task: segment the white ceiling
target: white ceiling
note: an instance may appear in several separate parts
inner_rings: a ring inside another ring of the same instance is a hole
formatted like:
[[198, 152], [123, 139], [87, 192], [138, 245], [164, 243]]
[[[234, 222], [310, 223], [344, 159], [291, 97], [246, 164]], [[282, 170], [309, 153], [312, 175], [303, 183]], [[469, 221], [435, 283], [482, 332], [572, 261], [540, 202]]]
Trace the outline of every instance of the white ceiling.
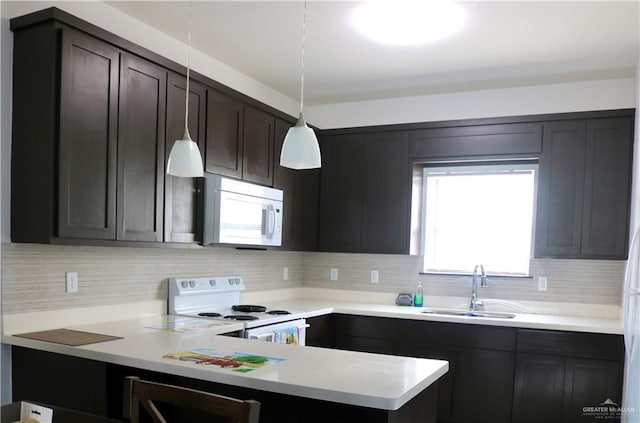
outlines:
[[[634, 76], [640, 48], [640, 21], [639, 0], [617, 2], [608, 1], [462, 2], [467, 14], [467, 24], [461, 32], [436, 44], [403, 48], [379, 45], [362, 37], [350, 24], [350, 14], [359, 2], [347, 1], [309, 1], [307, 7], [307, 45], [305, 57], [305, 105], [434, 93]], [[295, 1], [193, 1], [193, 47], [294, 99], [299, 99], [300, 81], [300, 58], [303, 3]], [[187, 41], [187, 2], [157, 1], [114, 1], [107, 4], [182, 41]]]

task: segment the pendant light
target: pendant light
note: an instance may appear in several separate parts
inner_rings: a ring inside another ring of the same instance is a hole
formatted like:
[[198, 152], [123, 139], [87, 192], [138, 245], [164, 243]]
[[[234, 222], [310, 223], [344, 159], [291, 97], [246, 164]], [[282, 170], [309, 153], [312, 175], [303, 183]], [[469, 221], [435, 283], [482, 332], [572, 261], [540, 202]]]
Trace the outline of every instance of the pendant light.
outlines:
[[314, 132], [306, 123], [303, 116], [304, 84], [304, 59], [306, 35], [306, 21], [307, 3], [305, 0], [304, 5], [302, 36], [301, 65], [301, 86], [299, 118], [295, 126], [291, 127], [286, 134], [281, 152], [280, 161], [280, 166], [298, 170], [304, 169], [321, 168], [321, 159], [318, 141]]
[[201, 154], [197, 144], [191, 139], [188, 128], [189, 104], [188, 105], [189, 95], [190, 65], [191, 53], [191, 38], [192, 16], [192, 3], [190, 0], [188, 11], [188, 51], [186, 81], [185, 104], [185, 123], [184, 134], [181, 140], [176, 140], [170, 152], [167, 164], [167, 174], [180, 177], [203, 177], [203, 163]]

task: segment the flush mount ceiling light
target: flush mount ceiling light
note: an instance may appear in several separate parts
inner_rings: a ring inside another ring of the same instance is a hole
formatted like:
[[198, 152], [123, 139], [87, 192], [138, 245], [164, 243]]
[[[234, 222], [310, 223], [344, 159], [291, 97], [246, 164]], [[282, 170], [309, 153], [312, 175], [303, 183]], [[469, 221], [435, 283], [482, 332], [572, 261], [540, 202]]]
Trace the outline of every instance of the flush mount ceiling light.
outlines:
[[318, 141], [314, 132], [306, 123], [303, 116], [304, 76], [304, 59], [306, 35], [306, 18], [307, 4], [305, 0], [304, 5], [302, 35], [301, 68], [301, 82], [300, 107], [299, 118], [295, 126], [291, 127], [286, 134], [281, 152], [280, 161], [280, 166], [297, 170], [317, 168], [321, 168], [321, 159]]
[[382, 0], [364, 3], [354, 11], [352, 18], [353, 25], [366, 36], [380, 43], [390, 45], [417, 45], [436, 41], [454, 33], [461, 29], [465, 19], [465, 13], [461, 6], [451, 1], [441, 0]]
[[180, 177], [203, 177], [203, 165], [202, 158], [198, 146], [191, 138], [188, 129], [188, 110], [190, 70], [191, 46], [192, 8], [192, 3], [189, 1], [188, 16], [188, 50], [186, 80], [185, 103], [185, 123], [184, 134], [181, 140], [176, 140], [170, 152], [167, 164], [167, 174]]

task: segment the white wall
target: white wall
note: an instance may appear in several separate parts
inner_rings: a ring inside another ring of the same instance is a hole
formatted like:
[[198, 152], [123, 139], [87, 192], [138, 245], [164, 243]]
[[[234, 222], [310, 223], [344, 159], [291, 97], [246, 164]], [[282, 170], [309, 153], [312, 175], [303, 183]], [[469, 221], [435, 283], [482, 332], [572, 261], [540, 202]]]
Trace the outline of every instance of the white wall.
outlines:
[[548, 85], [438, 94], [431, 95], [313, 106], [306, 107], [306, 115], [309, 121], [318, 127], [324, 129], [392, 124], [492, 117], [614, 109], [635, 107], [635, 82], [633, 78], [576, 82]]

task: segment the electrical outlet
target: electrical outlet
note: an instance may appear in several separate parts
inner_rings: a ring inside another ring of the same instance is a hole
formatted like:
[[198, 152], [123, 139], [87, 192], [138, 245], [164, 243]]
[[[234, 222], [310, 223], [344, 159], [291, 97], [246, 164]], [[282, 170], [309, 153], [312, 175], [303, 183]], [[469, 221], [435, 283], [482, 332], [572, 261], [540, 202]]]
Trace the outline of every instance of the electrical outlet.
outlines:
[[284, 267], [283, 270], [283, 280], [289, 280], [289, 271], [288, 267]]
[[373, 283], [379, 283], [379, 271], [377, 270], [371, 270], [370, 277], [370, 282]]
[[547, 291], [548, 281], [547, 277], [541, 277], [543, 276], [539, 277], [538, 278], [538, 291]]
[[336, 268], [331, 268], [330, 271], [330, 280], [333, 281], [337, 281], [338, 279], [338, 269]]
[[77, 293], [78, 291], [78, 276], [77, 272], [65, 272], [66, 284], [66, 293]]

